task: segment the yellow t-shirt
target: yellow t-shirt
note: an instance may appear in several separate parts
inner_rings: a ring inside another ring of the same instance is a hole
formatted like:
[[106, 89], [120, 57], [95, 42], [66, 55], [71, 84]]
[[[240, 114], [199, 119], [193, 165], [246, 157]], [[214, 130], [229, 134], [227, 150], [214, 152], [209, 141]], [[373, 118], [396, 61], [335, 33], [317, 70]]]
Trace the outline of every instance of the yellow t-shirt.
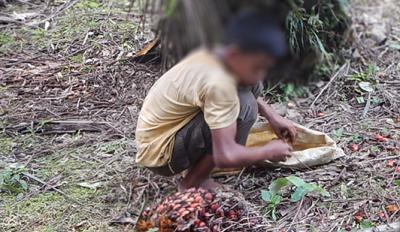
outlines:
[[226, 70], [221, 62], [209, 51], [205, 49], [201, 49], [192, 53], [163, 75], [153, 86], [150, 90], [143, 104], [138, 120], [136, 131], [136, 137], [137, 149], [136, 162], [142, 166], [151, 167], [159, 167], [167, 164], [171, 157], [176, 132], [182, 128], [201, 111], [203, 111], [205, 120], [211, 129], [217, 129], [227, 127], [236, 121], [239, 113], [240, 107], [236, 82], [233, 76]]

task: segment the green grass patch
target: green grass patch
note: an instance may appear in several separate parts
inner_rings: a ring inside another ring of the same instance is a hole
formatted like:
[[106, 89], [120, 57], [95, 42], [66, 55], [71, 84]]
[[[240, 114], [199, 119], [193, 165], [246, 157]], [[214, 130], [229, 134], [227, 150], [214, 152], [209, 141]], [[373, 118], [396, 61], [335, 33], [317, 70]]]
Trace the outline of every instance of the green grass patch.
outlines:
[[102, 194], [102, 193], [101, 189], [96, 189], [96, 190], [79, 186], [77, 185], [73, 185], [64, 190], [66, 194], [74, 199], [79, 200], [87, 201], [92, 199], [97, 196]]
[[[20, 43], [15, 37], [5, 32], [0, 32], [0, 54], [6, 54], [12, 50], [17, 48]], [[1, 89], [0, 91], [2, 91]]]
[[10, 35], [6, 33], [1, 32], [0, 35], [0, 46], [3, 46], [14, 42], [14, 38]]
[[90, 150], [86, 149], [71, 149], [73, 150], [64, 151], [50, 157], [45, 157], [37, 161], [43, 165], [38, 171], [38, 175], [44, 179], [51, 178], [57, 175], [61, 175], [64, 176], [66, 181], [70, 181], [79, 180], [83, 178], [88, 174], [93, 172], [94, 168], [100, 164], [93, 162], [88, 162], [82, 161], [86, 158], [78, 159], [85, 153], [90, 153]]
[[70, 61], [74, 62], [75, 63], [82, 63], [83, 61], [83, 54], [79, 54], [69, 57]]
[[0, 155], [3, 156], [9, 156], [12, 150], [12, 148], [14, 144], [13, 140], [9, 137], [7, 136], [2, 132], [0, 132]]
[[81, 1], [75, 5], [75, 8], [84, 10], [91, 9], [97, 9], [102, 8], [103, 4], [96, 0], [84, 0], [82, 1]]

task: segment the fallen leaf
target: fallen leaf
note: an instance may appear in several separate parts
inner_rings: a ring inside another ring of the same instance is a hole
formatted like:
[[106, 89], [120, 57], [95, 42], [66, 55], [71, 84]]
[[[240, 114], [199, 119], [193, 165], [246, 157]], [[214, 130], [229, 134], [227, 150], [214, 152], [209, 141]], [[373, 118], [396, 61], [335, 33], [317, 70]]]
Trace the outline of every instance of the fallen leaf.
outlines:
[[400, 207], [399, 209], [399, 206], [392, 204], [394, 205], [388, 205], [384, 208], [388, 211], [387, 212], [391, 213], [395, 213], [395, 212], [399, 211]]
[[396, 169], [396, 173], [399, 173], [400, 175], [400, 167], [399, 165]]
[[130, 217], [122, 217], [124, 216], [117, 218], [110, 221], [109, 223], [112, 224], [134, 224], [132, 225], [136, 224], [136, 220], [134, 218]]
[[369, 82], [359, 82], [359, 87], [363, 90], [367, 92], [372, 92], [374, 90], [371, 86], [371, 83]]
[[324, 117], [325, 115], [325, 113], [321, 112], [317, 113], [317, 116], [320, 117]]
[[77, 185], [82, 187], [91, 189], [95, 190], [103, 184], [102, 182], [90, 183], [84, 182], [80, 182], [82, 183], [78, 183]]
[[147, 44], [140, 50], [135, 54], [133, 58], [141, 57], [146, 55], [147, 53], [158, 45], [160, 41], [159, 37], [155, 38], [155, 39], [151, 41]]
[[388, 161], [386, 166], [389, 167], [394, 167], [396, 163], [396, 160], [390, 160]]
[[84, 220], [85, 221], [82, 221], [74, 225], [74, 229], [77, 230], [81, 229], [81, 227], [82, 227], [87, 224], [88, 224], [88, 221]]

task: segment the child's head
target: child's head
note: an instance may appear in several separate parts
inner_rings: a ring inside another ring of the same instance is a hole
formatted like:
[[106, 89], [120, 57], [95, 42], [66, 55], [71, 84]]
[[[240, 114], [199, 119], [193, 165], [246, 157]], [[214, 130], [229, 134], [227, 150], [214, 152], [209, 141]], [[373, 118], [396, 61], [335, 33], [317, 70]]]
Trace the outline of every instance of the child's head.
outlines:
[[224, 60], [228, 67], [236, 76], [241, 85], [252, 85], [265, 78], [267, 70], [275, 63], [277, 59], [283, 57], [286, 53], [286, 42], [284, 34], [278, 25], [272, 21], [269, 17], [257, 12], [249, 11], [240, 14], [231, 21], [226, 30], [224, 42]]

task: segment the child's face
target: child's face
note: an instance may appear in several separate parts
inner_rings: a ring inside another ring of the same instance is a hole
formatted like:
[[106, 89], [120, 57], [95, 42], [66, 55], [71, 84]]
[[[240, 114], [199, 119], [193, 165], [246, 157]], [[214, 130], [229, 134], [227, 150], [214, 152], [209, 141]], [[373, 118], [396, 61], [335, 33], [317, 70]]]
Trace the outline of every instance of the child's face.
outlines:
[[235, 74], [238, 79], [239, 84], [246, 86], [254, 85], [261, 81], [266, 77], [268, 69], [275, 63], [273, 58], [264, 53], [260, 52], [252, 53], [244, 53], [239, 50], [230, 53], [228, 56], [229, 62], [228, 60], [230, 70]]

